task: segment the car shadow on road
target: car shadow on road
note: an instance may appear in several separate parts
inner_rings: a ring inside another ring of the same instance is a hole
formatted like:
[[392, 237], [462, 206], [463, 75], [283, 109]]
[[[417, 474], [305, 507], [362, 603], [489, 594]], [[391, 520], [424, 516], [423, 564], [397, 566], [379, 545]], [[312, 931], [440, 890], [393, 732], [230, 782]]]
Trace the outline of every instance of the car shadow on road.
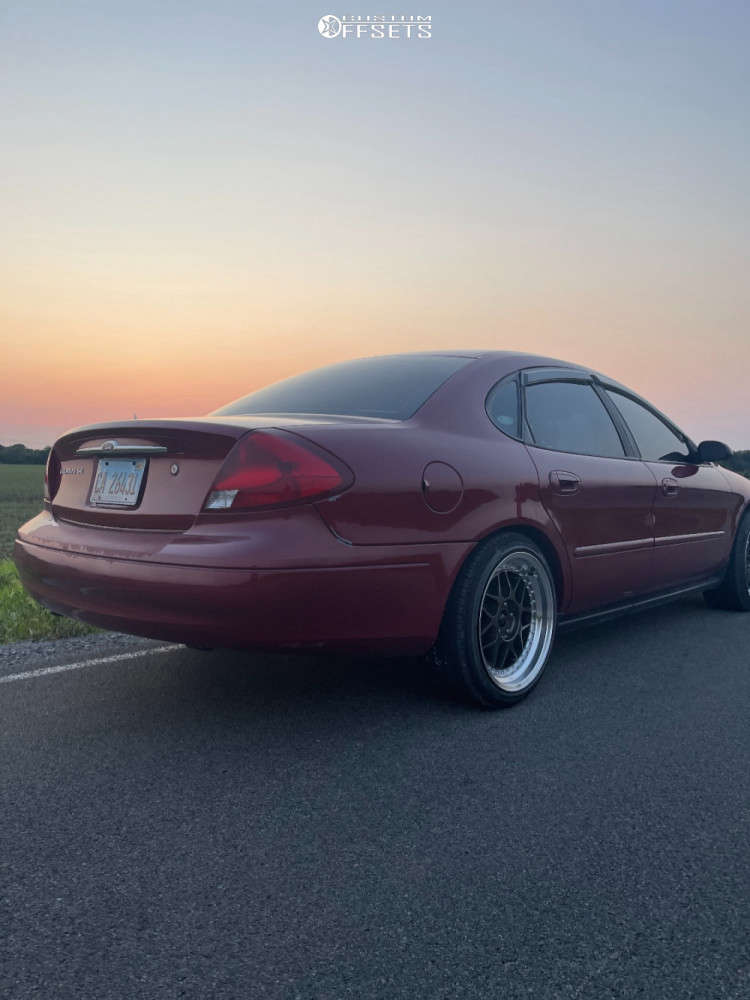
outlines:
[[[309, 711], [326, 706], [342, 713], [392, 711], [459, 716], [469, 713], [491, 715], [460, 698], [424, 658], [387, 658], [368, 656], [277, 654], [222, 650], [203, 652], [185, 650], [181, 657], [181, 669], [173, 671], [166, 662], [163, 669], [171, 674], [167, 685], [184, 695], [191, 688], [192, 695], [232, 714], [261, 712]], [[527, 712], [532, 705], [560, 710], [577, 698], [595, 699], [603, 684], [618, 698], [640, 693], [650, 687], [662, 687], [687, 656], [709, 655], [717, 636], [731, 643], [743, 616], [707, 609], [700, 599], [690, 598], [651, 611], [558, 635], [549, 665], [531, 697], [510, 709], [510, 713]]]
[[[521, 736], [531, 724], [536, 731], [554, 732], [565, 726], [585, 725], [598, 715], [626, 720], [641, 699], [658, 697], [668, 711], [678, 693], [704, 670], [704, 663], [731, 665], [747, 641], [747, 616], [707, 609], [700, 600], [689, 599], [638, 615], [560, 635], [542, 679], [530, 696], [508, 710], [489, 712], [458, 697], [423, 657], [391, 658], [368, 656], [272, 654], [245, 651], [177, 649], [169, 655], [145, 655], [122, 664], [96, 667], [30, 683], [49, 685], [75, 685], [65, 694], [57, 687], [55, 716], [61, 732], [74, 739], [84, 721], [91, 730], [115, 726], [149, 740], [158, 732], [182, 739], [198, 732], [223, 740], [229, 731], [266, 733], [271, 744], [279, 733], [303, 733], [312, 740], [318, 729], [340, 732], [355, 741], [362, 732], [373, 734], [378, 728], [426, 733], [434, 727], [450, 731], [502, 731], [508, 740]], [[30, 687], [18, 694], [45, 711]]]
[[719, 742], [722, 730], [734, 732], [746, 704], [748, 616], [713, 611], [692, 600], [560, 637], [541, 682], [529, 696], [510, 709], [492, 713], [457, 699], [422, 659], [345, 656], [270, 655], [237, 651], [202, 652], [185, 648], [5, 686], [4, 696], [15, 695], [4, 720], [3, 752], [24, 768], [43, 759], [47, 781], [60, 783], [62, 774], [109, 785], [131, 774], [148, 774], [148, 786], [138, 785], [138, 794], [160, 803], [199, 784], [209, 793], [214, 780], [224, 787], [230, 774], [242, 789], [262, 782], [303, 790], [307, 781], [317, 781], [332, 797], [338, 782], [359, 774], [366, 787], [402, 781], [409, 766], [428, 783], [453, 773], [454, 780], [474, 780], [474, 766], [495, 770], [494, 794], [518, 797], [530, 776], [544, 790], [554, 775], [586, 773], [617, 749], [618, 761], [648, 767], [669, 752], [675, 726], [681, 726], [700, 750]]

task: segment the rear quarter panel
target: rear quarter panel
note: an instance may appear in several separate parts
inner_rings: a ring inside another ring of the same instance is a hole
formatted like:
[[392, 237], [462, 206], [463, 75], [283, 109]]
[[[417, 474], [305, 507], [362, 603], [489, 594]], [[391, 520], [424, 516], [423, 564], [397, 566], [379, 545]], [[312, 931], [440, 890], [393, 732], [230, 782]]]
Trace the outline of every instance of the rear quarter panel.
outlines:
[[[526, 360], [517, 354], [507, 360], [468, 365], [431, 398], [411, 420], [370, 428], [358, 435], [347, 428], [328, 427], [315, 431], [315, 440], [349, 464], [355, 473], [355, 483], [346, 493], [317, 505], [323, 519], [340, 538], [356, 546], [397, 545], [436, 545], [455, 542], [476, 543], [499, 528], [523, 524], [541, 531], [556, 551], [564, 592], [569, 592], [569, 566], [563, 544], [542, 503], [537, 471], [524, 445], [502, 433], [490, 422], [485, 410], [486, 395], [499, 378], [523, 366]], [[454, 508], [441, 513], [430, 508], [425, 493], [425, 472], [430, 463], [441, 463], [457, 472], [458, 494]]]
[[[427, 430], [416, 425], [405, 424], [389, 433], [368, 434], [359, 441], [350, 436], [327, 435], [325, 445], [355, 469], [355, 485], [344, 494], [317, 505], [322, 516], [341, 538], [358, 545], [433, 543], [479, 539], [495, 526], [514, 520], [528, 520], [536, 523], [548, 521], [540, 502], [537, 474], [525, 448], [497, 432], [482, 438]], [[455, 507], [443, 514], [428, 506], [425, 487], [425, 470], [434, 462], [452, 468], [456, 474]]]

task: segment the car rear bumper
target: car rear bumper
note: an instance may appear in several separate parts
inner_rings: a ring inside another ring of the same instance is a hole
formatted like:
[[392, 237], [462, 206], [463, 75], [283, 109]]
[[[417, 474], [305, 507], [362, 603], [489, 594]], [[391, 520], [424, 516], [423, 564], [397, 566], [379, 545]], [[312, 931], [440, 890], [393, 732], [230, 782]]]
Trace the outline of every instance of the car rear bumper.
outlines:
[[109, 629], [165, 640], [218, 647], [373, 649], [409, 653], [425, 652], [435, 640], [450, 585], [467, 546], [390, 546], [347, 546], [335, 541], [336, 563], [328, 549], [318, 565], [248, 568], [209, 565], [211, 554], [203, 546], [200, 565], [158, 561], [158, 557], [121, 558], [59, 548], [35, 540], [31, 521], [16, 539], [14, 557], [23, 584], [35, 599], [52, 611]]

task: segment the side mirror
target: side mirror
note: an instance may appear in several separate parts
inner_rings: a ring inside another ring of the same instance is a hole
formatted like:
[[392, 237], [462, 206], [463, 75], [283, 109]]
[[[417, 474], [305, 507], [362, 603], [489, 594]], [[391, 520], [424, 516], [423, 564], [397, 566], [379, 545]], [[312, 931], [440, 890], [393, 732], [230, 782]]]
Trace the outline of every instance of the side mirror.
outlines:
[[713, 440], [702, 441], [698, 446], [697, 456], [700, 463], [709, 463], [725, 461], [732, 455], [732, 450], [725, 444], [721, 442]]

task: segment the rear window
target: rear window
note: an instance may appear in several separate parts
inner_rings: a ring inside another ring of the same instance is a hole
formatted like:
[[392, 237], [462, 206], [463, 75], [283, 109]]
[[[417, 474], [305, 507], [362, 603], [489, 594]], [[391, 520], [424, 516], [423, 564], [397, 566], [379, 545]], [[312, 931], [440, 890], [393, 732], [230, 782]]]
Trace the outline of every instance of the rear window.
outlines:
[[236, 415], [260, 413], [311, 413], [376, 417], [402, 420], [411, 417], [437, 388], [472, 359], [464, 357], [424, 355], [367, 358], [332, 365], [286, 379], [252, 393], [216, 411], [216, 415]]

